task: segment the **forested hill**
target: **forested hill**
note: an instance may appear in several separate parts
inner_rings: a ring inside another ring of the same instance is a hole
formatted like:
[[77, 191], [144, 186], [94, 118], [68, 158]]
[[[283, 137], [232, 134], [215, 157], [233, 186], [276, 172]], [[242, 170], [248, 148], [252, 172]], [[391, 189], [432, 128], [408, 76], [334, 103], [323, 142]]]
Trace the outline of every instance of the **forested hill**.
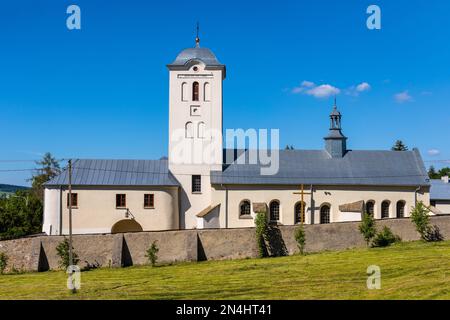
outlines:
[[28, 187], [12, 185], [4, 184], [0, 184], [0, 194], [3, 193], [13, 193], [17, 191], [18, 190], [25, 190], [29, 189]]

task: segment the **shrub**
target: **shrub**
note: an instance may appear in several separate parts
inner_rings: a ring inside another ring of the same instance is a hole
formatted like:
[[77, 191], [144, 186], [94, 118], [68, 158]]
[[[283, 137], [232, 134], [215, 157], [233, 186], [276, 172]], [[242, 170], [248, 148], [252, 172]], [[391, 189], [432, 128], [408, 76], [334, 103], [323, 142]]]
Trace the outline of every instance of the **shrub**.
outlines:
[[266, 250], [265, 249], [265, 240], [267, 236], [268, 228], [267, 220], [266, 217], [265, 213], [260, 212], [256, 215], [255, 219], [256, 233], [256, 237], [258, 249], [258, 254], [260, 258], [264, 258]]
[[0, 274], [3, 274], [7, 266], [7, 263], [9, 258], [6, 253], [2, 252], [0, 252]]
[[422, 240], [429, 242], [436, 241], [440, 241], [444, 240], [444, 239], [439, 229], [436, 225], [430, 225], [430, 217], [429, 215], [430, 209], [421, 201], [416, 205], [411, 212], [411, 218], [416, 227], [417, 232], [420, 234]]
[[301, 224], [296, 228], [294, 236], [297, 243], [298, 249], [299, 247], [300, 254], [304, 255], [304, 249], [306, 241], [306, 237], [303, 224]]
[[372, 247], [385, 247], [390, 245], [396, 242], [401, 241], [401, 239], [393, 233], [389, 227], [385, 226], [384, 227], [381, 232], [378, 232], [375, 236], [372, 242]]
[[151, 246], [147, 249], [146, 253], [146, 257], [147, 257], [153, 268], [155, 266], [158, 258], [157, 254], [159, 251], [159, 249], [156, 243], [157, 242], [156, 240], [152, 242]]
[[425, 240], [426, 234], [429, 227], [429, 215], [428, 215], [430, 211], [428, 207], [424, 205], [425, 204], [421, 201], [417, 203], [417, 205], [412, 209], [411, 214], [411, 218], [416, 227], [417, 232], [418, 232], [423, 240]]
[[[64, 236], [64, 240], [60, 242], [56, 248], [57, 254], [60, 257], [59, 264], [60, 267], [66, 269], [70, 266], [69, 255], [69, 243], [68, 239]], [[78, 256], [74, 251], [72, 246], [72, 259], [73, 265], [76, 265], [79, 261]]]
[[370, 242], [376, 234], [375, 220], [373, 216], [367, 213], [366, 212], [363, 216], [362, 222], [359, 226], [359, 230], [360, 232], [363, 236], [367, 244], [368, 247], [370, 243]]

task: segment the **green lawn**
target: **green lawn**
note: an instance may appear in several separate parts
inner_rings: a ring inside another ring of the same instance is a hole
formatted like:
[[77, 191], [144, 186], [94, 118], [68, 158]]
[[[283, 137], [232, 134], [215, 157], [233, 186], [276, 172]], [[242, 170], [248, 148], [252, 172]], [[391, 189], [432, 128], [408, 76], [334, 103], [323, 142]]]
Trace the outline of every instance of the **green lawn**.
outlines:
[[[420, 242], [401, 243], [389, 248], [377, 249], [359, 249], [336, 252], [327, 252], [303, 256], [178, 264], [170, 266], [153, 267], [134, 267], [119, 269], [99, 269], [81, 273], [82, 285], [80, 292], [73, 294], [66, 289], [66, 274], [61, 271], [8, 275], [0, 275], [0, 299], [7, 299], [450, 299], [450, 241], [429, 244]], [[369, 265], [378, 265], [381, 269], [381, 290], [368, 290], [366, 286], [366, 270]]]

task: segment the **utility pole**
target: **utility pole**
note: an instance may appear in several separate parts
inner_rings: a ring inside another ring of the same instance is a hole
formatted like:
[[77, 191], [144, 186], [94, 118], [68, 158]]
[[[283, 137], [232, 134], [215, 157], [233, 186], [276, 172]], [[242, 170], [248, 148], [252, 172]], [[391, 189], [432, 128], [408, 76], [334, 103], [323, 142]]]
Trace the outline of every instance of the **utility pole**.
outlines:
[[68, 159], [68, 195], [69, 199], [68, 203], [69, 207], [69, 265], [72, 266], [73, 264], [72, 242], [72, 161]]

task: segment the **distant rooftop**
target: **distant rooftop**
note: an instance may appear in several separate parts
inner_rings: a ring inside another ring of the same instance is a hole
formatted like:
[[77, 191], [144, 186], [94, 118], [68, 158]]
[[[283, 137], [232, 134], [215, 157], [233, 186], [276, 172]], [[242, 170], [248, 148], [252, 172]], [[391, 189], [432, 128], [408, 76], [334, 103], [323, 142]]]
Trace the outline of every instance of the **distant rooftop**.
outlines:
[[444, 182], [443, 180], [437, 179], [433, 179], [429, 181], [431, 182], [430, 197], [431, 200], [449, 200], [450, 202], [450, 183]]

